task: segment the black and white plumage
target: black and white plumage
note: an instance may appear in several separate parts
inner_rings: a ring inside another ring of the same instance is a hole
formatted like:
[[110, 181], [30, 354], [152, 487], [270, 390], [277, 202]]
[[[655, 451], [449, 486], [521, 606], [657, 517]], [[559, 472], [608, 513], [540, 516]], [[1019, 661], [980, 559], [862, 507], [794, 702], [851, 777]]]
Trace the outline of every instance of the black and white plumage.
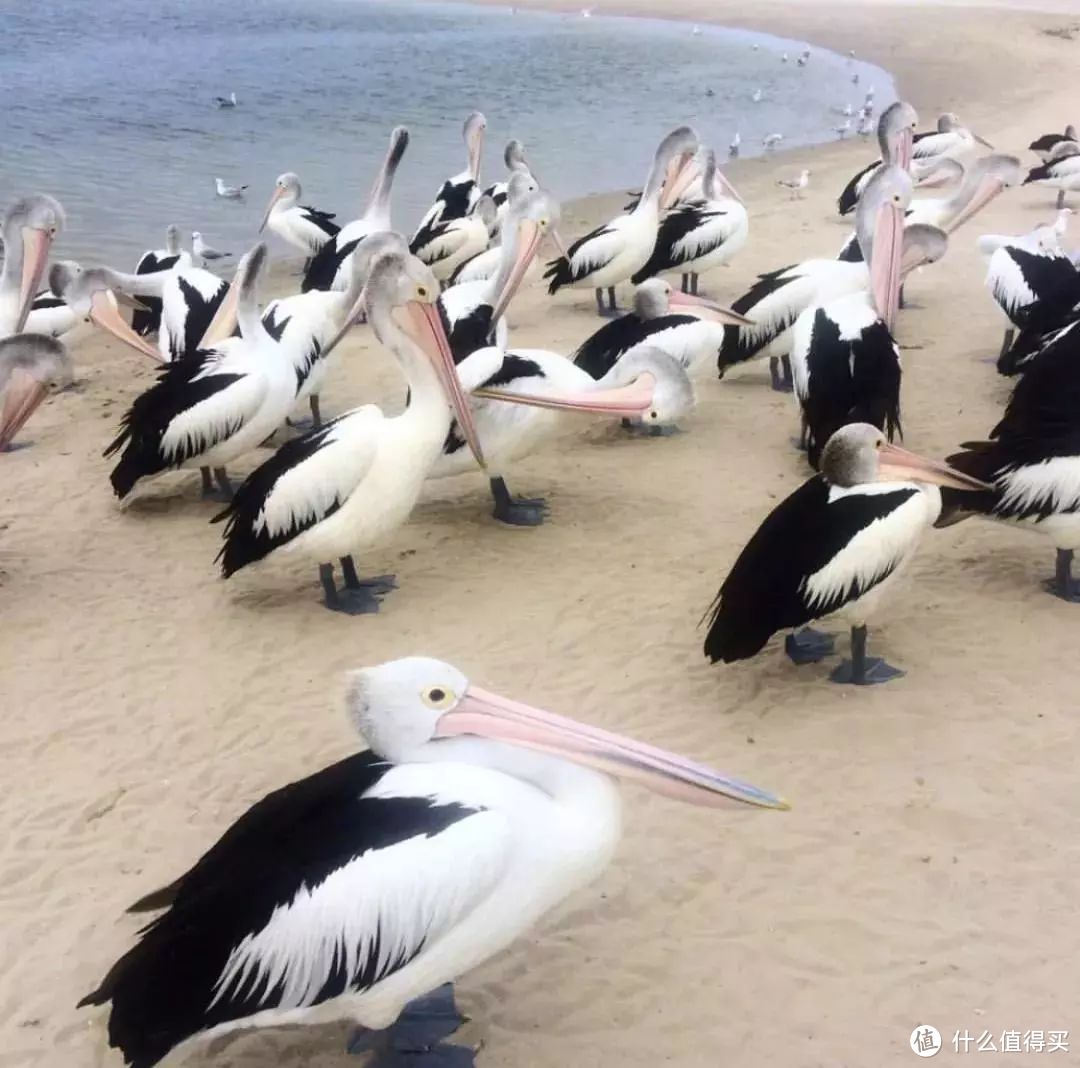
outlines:
[[1028, 145], [1029, 149], [1037, 154], [1044, 163], [1048, 162], [1053, 156], [1055, 149], [1063, 142], [1077, 143], [1080, 139], [1076, 127], [1071, 124], [1066, 127], [1063, 133], [1051, 133], [1042, 135], [1034, 140]]
[[423, 217], [411, 243], [416, 242], [420, 234], [444, 221], [462, 219], [471, 214], [481, 195], [479, 185], [484, 137], [487, 125], [486, 117], [481, 112], [472, 112], [465, 121], [462, 131], [467, 153], [467, 166], [463, 171], [445, 180], [437, 193], [433, 203]]
[[344, 226], [324, 243], [307, 266], [301, 288], [303, 292], [315, 289], [345, 289], [350, 277], [350, 259], [363, 239], [375, 233], [391, 231], [391, 197], [394, 179], [409, 142], [409, 131], [403, 127], [397, 127], [391, 132], [389, 148], [362, 216]]
[[120, 432], [104, 455], [121, 454], [109, 478], [118, 498], [124, 499], [140, 480], [171, 470], [195, 467], [202, 468], [204, 494], [209, 495], [209, 472], [213, 469], [221, 492], [228, 496], [232, 490], [225, 471], [226, 465], [257, 446], [282, 425], [295, 399], [296, 380], [292, 355], [266, 332], [260, 317], [255, 289], [266, 258], [266, 246], [259, 244], [243, 258], [237, 272], [237, 313], [242, 336], [226, 339], [210, 349], [201, 350], [163, 368], [158, 381], [135, 400], [123, 419]]
[[633, 284], [639, 284], [647, 279], [669, 271], [678, 271], [683, 274], [684, 290], [697, 294], [699, 275], [730, 263], [746, 242], [749, 231], [748, 212], [735, 190], [719, 172], [714, 151], [707, 150], [702, 183], [703, 200], [677, 203], [668, 210], [661, 221], [653, 251], [645, 265], [632, 276]]
[[483, 190], [482, 196], [490, 197], [496, 209], [496, 215], [491, 229], [492, 237], [498, 232], [504, 220], [509, 201], [509, 190], [510, 180], [516, 175], [523, 175], [530, 183], [532, 190], [539, 189], [539, 184], [533, 175], [525, 154], [524, 146], [517, 140], [510, 140], [504, 151], [504, 163], [509, 173], [506, 179], [494, 183]]
[[1068, 601], [1080, 602], [1080, 583], [1072, 574], [1074, 552], [1080, 548], [1080, 320], [1060, 332], [1029, 366], [1013, 392], [1003, 417], [984, 442], [964, 443], [963, 450], [948, 459], [953, 466], [993, 486], [983, 493], [946, 496], [946, 523], [973, 513], [1046, 536], [1057, 550], [1056, 577], [1047, 585], [1056, 595]]
[[259, 232], [268, 229], [291, 247], [310, 257], [316, 254], [341, 229], [334, 221], [335, 215], [300, 203], [302, 189], [299, 178], [295, 173], [287, 172], [278, 176], [275, 182], [275, 188], [260, 224]]
[[[828, 441], [821, 458], [821, 473], [808, 480], [770, 513], [738, 557], [712, 605], [704, 651], [708, 659], [727, 663], [755, 656], [774, 634], [796, 628], [831, 615], [839, 615], [852, 627], [852, 659], [833, 671], [833, 681], [866, 684], [886, 681], [900, 673], [883, 662], [865, 656], [866, 626], [879, 611], [882, 600], [911, 560], [923, 536], [941, 514], [941, 484], [963, 489], [984, 489], [986, 484], [890, 445], [877, 427], [857, 423], [845, 426]], [[821, 659], [831, 651], [831, 642], [812, 632], [810, 636], [790, 635], [785, 645], [795, 662]]]
[[108, 1036], [131, 1068], [154, 1068], [173, 1051], [239, 1028], [350, 1019], [364, 1028], [349, 1049], [375, 1049], [375, 1064], [472, 1065], [465, 1048], [437, 1045], [463, 1022], [447, 993], [439, 1007], [417, 999], [458, 978], [512, 944], [556, 905], [591, 882], [610, 862], [620, 837], [621, 803], [614, 777], [626, 777], [683, 802], [712, 807], [787, 808], [783, 799], [688, 759], [482, 690], [449, 664], [422, 657], [410, 657], [349, 673], [346, 706], [351, 722], [372, 747], [269, 794], [243, 814], [183, 877], [145, 900], [146, 907], [166, 907], [81, 1005], [109, 1005]]
[[906, 168], [910, 167], [913, 140], [928, 136], [914, 134], [918, 119], [914, 108], [906, 102], [897, 101], [883, 112], [877, 124], [877, 136], [881, 157], [853, 176], [838, 198], [838, 210], [840, 215], [847, 215], [854, 211], [860, 197], [872, 177], [883, 164], [896, 164]]
[[[553, 294], [563, 287], [588, 286], [596, 290], [598, 312], [602, 314], [615, 314], [615, 286], [627, 281], [646, 265], [656, 244], [661, 212], [675, 202], [694, 175], [693, 161], [700, 145], [696, 134], [690, 127], [680, 127], [667, 136], [658, 148], [640, 201], [630, 214], [622, 214], [573, 243], [564, 255], [548, 265], [545, 276], [549, 281], [549, 292]], [[603, 289], [608, 289], [608, 306], [606, 311], [603, 304]]]
[[[135, 267], [135, 275], [144, 275], [190, 268], [192, 264], [190, 253], [180, 247], [179, 227], [170, 224], [166, 230], [166, 245], [164, 249], [145, 251]], [[143, 337], [159, 331], [161, 321], [162, 309], [160, 297], [148, 296], [141, 300], [146, 310], [138, 309], [133, 313], [131, 324], [134, 331]]]
[[1024, 184], [1037, 183], [1048, 185], [1059, 190], [1056, 206], [1060, 209], [1065, 206], [1066, 193], [1080, 191], [1080, 144], [1072, 141], [1064, 141], [1053, 148], [1048, 160], [1038, 167], [1031, 169], [1024, 179]]
[[487, 195], [480, 197], [470, 214], [462, 218], [443, 219], [433, 223], [421, 225], [410, 243], [410, 252], [430, 267], [438, 280], [443, 283], [448, 282], [460, 266], [487, 250], [497, 213], [494, 201]]

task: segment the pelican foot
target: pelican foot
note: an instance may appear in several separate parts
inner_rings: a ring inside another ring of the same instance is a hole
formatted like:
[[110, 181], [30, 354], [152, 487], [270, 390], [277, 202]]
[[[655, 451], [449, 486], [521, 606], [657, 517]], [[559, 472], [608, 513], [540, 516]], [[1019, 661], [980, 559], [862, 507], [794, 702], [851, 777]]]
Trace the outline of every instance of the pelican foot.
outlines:
[[805, 437], [796, 437], [794, 436], [788, 439], [793, 448], [799, 452], [804, 453], [808, 452], [808, 445]]
[[380, 1031], [361, 1029], [352, 1036], [347, 1048], [349, 1053], [356, 1054], [375, 1051], [376, 1055], [371, 1064], [380, 1068], [473, 1068], [475, 1051], [466, 1047], [442, 1042], [458, 1031], [468, 1019], [457, 1008], [452, 984], [448, 983], [425, 996], [410, 1002], [390, 1028]]
[[381, 596], [396, 586], [393, 576], [383, 576], [364, 584], [357, 576], [350, 557], [346, 557], [341, 560], [346, 585], [340, 590], [335, 586], [333, 564], [324, 564], [319, 567], [320, 582], [324, 593], [324, 604], [327, 609], [349, 615], [377, 614], [380, 610]]
[[835, 651], [835, 643], [832, 636], [808, 627], [790, 634], [785, 638], [785, 653], [793, 663], [800, 665], [819, 662]]
[[546, 501], [542, 498], [529, 499], [512, 497], [503, 477], [496, 477], [490, 480], [490, 486], [494, 502], [493, 516], [500, 521], [514, 526], [537, 526], [543, 524], [548, 509]]
[[[789, 358], [785, 356], [779, 360], [775, 357], [771, 358], [769, 362], [771, 386], [774, 391], [786, 393], [794, 393], [794, 388], [792, 371]], [[780, 373], [781, 363], [783, 368], [783, 374]]]
[[655, 438], [674, 436], [683, 432], [677, 425], [653, 425], [632, 421], [628, 419], [622, 419], [621, 426], [632, 436]]
[[0, 453], [12, 453], [32, 446], [33, 442], [23, 441], [16, 442], [12, 442], [0, 448]]
[[[888, 664], [881, 658], [872, 657], [863, 659], [862, 664], [858, 665], [849, 660], [845, 660], [829, 675], [830, 681], [840, 684], [869, 685], [881, 684], [903, 676], [905, 672]], [[855, 670], [861, 665], [861, 671]]]
[[215, 468], [211, 478], [211, 469], [203, 467], [200, 471], [202, 481], [201, 496], [203, 500], [229, 504], [233, 501], [235, 491], [226, 473], [224, 468]]
[[1053, 596], [1070, 603], [1080, 603], [1080, 580], [1074, 579], [1072, 573], [1072, 567], [1074, 554], [1072, 550], [1059, 550], [1057, 552], [1056, 574], [1054, 578], [1046, 580], [1043, 585]]
[[368, 589], [347, 589], [335, 590], [333, 597], [328, 596], [324, 598], [325, 607], [330, 610], [348, 615], [355, 615], [376, 614], [380, 611], [381, 603], [379, 595]]
[[1057, 598], [1070, 603], [1080, 603], [1080, 581], [1074, 581], [1071, 586], [1066, 587], [1062, 587], [1056, 579], [1049, 579], [1044, 581], [1043, 586], [1047, 591]]

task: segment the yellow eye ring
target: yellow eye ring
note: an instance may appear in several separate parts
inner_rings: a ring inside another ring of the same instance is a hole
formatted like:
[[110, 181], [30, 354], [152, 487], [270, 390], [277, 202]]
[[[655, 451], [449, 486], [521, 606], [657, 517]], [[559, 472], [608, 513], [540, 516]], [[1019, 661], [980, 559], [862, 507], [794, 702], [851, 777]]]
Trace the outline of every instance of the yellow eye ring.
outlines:
[[453, 706], [457, 701], [457, 695], [447, 686], [430, 686], [421, 693], [421, 698], [428, 707], [438, 710], [444, 710]]

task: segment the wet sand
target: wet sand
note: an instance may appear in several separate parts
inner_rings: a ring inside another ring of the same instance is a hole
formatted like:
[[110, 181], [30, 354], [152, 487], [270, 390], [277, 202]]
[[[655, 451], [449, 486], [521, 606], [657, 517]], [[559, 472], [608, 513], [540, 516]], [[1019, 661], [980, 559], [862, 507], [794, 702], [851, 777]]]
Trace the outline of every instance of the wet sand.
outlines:
[[[251, 801], [355, 748], [341, 708], [342, 671], [414, 652], [451, 660], [479, 684], [683, 751], [790, 797], [791, 813], [697, 811], [627, 789], [624, 839], [615, 866], [518, 945], [458, 984], [482, 1068], [625, 1066], [824, 1068], [913, 1064], [907, 1038], [917, 1023], [972, 1033], [1080, 1028], [1075, 996], [1080, 934], [1074, 906], [1080, 827], [1074, 752], [1077, 609], [1042, 592], [1054, 555], [1043, 540], [973, 521], [932, 535], [871, 639], [873, 650], [909, 672], [900, 682], [863, 691], [829, 685], [827, 664], [795, 669], [773, 644], [755, 660], [726, 668], [704, 663], [698, 623], [735, 556], [767, 511], [807, 475], [789, 440], [797, 424], [792, 399], [770, 392], [764, 364], [698, 383], [698, 409], [672, 439], [632, 440], [605, 423], [576, 424], [512, 472], [516, 491], [550, 498], [550, 523], [534, 531], [495, 524], [480, 474], [431, 485], [410, 524], [362, 566], [401, 579], [378, 618], [340, 618], [321, 609], [314, 567], [288, 559], [223, 584], [213, 567], [220, 536], [193, 474], [170, 475], [141, 490], [125, 510], [112, 500], [102, 455], [127, 404], [153, 377], [138, 356], [92, 337], [75, 346], [79, 386], [54, 397], [27, 428], [32, 446], [0, 459], [0, 608], [3, 612], [0, 909], [0, 1068], [119, 1064], [115, 1052], [103, 1059], [101, 1014], [73, 1010], [138, 930], [122, 908], [185, 868]], [[1062, 71], [1076, 68], [1080, 43], [1045, 32], [1080, 23], [1080, 16], [944, 7], [624, 0], [603, 10], [712, 18], [857, 52], [891, 70], [927, 125], [949, 108], [1001, 148], [1022, 155], [1030, 138], [1078, 118]], [[903, 411], [908, 447], [939, 456], [992, 427], [1010, 388], [992, 368], [1003, 324], [985, 289], [974, 237], [981, 232], [1021, 232], [1052, 216], [1054, 192], [1030, 186], [1007, 194], [955, 238], [947, 259], [914, 279], [899, 329], [904, 351]], [[833, 203], [846, 178], [874, 154], [866, 142], [737, 163], [727, 171], [751, 207], [751, 240], [732, 266], [702, 280], [709, 294], [733, 300], [759, 271], [837, 249], [848, 232]], [[345, 1068], [343, 1026], [247, 1035], [189, 1056], [197, 1068]], [[514, 342], [568, 352], [598, 325], [587, 290], [549, 297], [535, 287], [512, 312]], [[330, 413], [373, 398], [400, 404], [401, 384], [388, 358], [360, 335], [348, 347], [323, 397]], [[623, 193], [567, 205], [562, 230], [572, 238], [622, 207]], [[814, 173], [806, 200], [792, 202], [774, 183], [807, 164]], [[1042, 1064], [1039, 1054], [981, 1054], [985, 1066]]]

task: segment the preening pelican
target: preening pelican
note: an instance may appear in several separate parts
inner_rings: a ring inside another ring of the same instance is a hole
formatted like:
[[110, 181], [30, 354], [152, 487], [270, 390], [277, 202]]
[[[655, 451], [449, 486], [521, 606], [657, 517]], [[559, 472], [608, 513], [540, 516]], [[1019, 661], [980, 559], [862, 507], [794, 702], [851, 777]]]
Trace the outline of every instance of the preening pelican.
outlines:
[[[673, 131], [660, 144], [640, 200], [632, 213], [619, 216], [572, 244], [566, 255], [550, 263], [544, 276], [550, 280], [549, 292], [553, 294], [565, 286], [587, 286], [595, 288], [598, 312], [602, 315], [616, 315], [615, 286], [628, 280], [648, 262], [656, 243], [661, 211], [675, 202], [686, 186], [696, 175], [691, 165], [698, 148], [698, 137], [692, 129], [684, 126]], [[607, 288], [610, 306], [604, 308], [602, 291]]]
[[661, 222], [653, 251], [648, 261], [631, 279], [636, 284], [661, 273], [678, 270], [682, 273], [682, 291], [697, 294], [700, 275], [729, 263], [746, 242], [749, 230], [748, 213], [739, 195], [718, 169], [715, 154], [712, 150], [706, 150], [702, 184], [703, 199], [695, 202], [677, 204], [668, 211]]
[[504, 162], [509, 173], [506, 179], [492, 184], [484, 190], [482, 196], [489, 196], [496, 207], [496, 216], [491, 233], [495, 234], [501, 226], [508, 206], [509, 182], [516, 175], [523, 175], [530, 180], [534, 189], [539, 187], [533, 175], [525, 154], [524, 146], [517, 140], [510, 140], [504, 151]]
[[[140, 258], [135, 269], [136, 276], [170, 271], [176, 269], [184, 270], [192, 266], [191, 254], [180, 246], [179, 228], [171, 223], [166, 229], [166, 244], [164, 249], [146, 251]], [[135, 333], [145, 336], [158, 331], [161, 323], [162, 307], [160, 297], [148, 296], [141, 300], [145, 309], [137, 309], [133, 314], [131, 325]]]
[[447, 282], [460, 266], [486, 250], [490, 242], [490, 234], [497, 216], [495, 204], [491, 197], [485, 195], [479, 199], [470, 215], [461, 218], [447, 219], [420, 228], [410, 243], [410, 252], [430, 267], [441, 284]]
[[17, 200], [8, 207], [3, 217], [2, 229], [4, 256], [0, 279], [0, 338], [22, 332], [44, 275], [53, 241], [64, 226], [64, 212], [59, 202], [46, 194], [35, 194]]
[[124, 417], [120, 432], [104, 455], [121, 454], [109, 478], [118, 498], [124, 499], [140, 480], [171, 470], [198, 467], [202, 472], [204, 497], [215, 496], [210, 476], [212, 470], [221, 495], [231, 498], [232, 490], [225, 466], [257, 446], [282, 425], [294, 401], [296, 390], [295, 358], [268, 334], [259, 315], [256, 287], [266, 260], [266, 245], [258, 244], [243, 258], [236, 273], [237, 315], [242, 337], [231, 337], [208, 349], [203, 349], [163, 368], [158, 382], [137, 397]]
[[316, 254], [341, 229], [334, 221], [335, 215], [301, 204], [302, 189], [299, 177], [295, 173], [285, 172], [276, 179], [275, 188], [260, 224], [259, 232], [268, 229], [293, 248], [310, 257]]
[[304, 293], [312, 289], [344, 289], [349, 284], [349, 259], [361, 241], [371, 234], [391, 230], [391, 195], [395, 175], [409, 143], [409, 133], [405, 127], [396, 127], [391, 133], [389, 150], [381, 168], [362, 216], [346, 225], [326, 242], [309, 263], [301, 288]]
[[71, 359], [63, 344], [52, 338], [34, 334], [16, 334], [0, 339], [0, 393], [5, 398], [0, 414], [0, 454], [10, 450], [15, 437], [48, 395], [50, 383], [71, 375]]
[[413, 240], [423, 231], [443, 221], [463, 218], [471, 213], [480, 195], [479, 183], [484, 137], [488, 121], [481, 112], [473, 112], [465, 121], [462, 132], [467, 152], [467, 166], [463, 171], [445, 180], [438, 192], [434, 202], [425, 214]]
[[1055, 147], [1046, 163], [1031, 170], [1024, 179], [1024, 184], [1035, 183], [1047, 184], [1059, 190], [1056, 205], [1059, 210], [1065, 206], [1066, 193], [1080, 191], [1080, 145], [1072, 141], [1065, 141]]
[[881, 158], [875, 161], [852, 177], [838, 198], [838, 210], [840, 215], [846, 215], [854, 211], [860, 197], [870, 179], [882, 165], [897, 165], [907, 169], [911, 168], [914, 131], [918, 122], [917, 114], [911, 105], [903, 101], [897, 101], [883, 112], [877, 124], [877, 135]]
[[513, 944], [558, 904], [593, 881], [613, 858], [623, 818], [616, 777], [637, 783], [669, 798], [708, 807], [786, 809], [783, 799], [686, 758], [483, 690], [449, 664], [423, 657], [410, 657], [349, 673], [346, 699], [347, 717], [371, 747], [268, 795], [244, 813], [183, 877], [136, 906], [166, 908], [81, 1005], [109, 1005], [108, 1040], [137, 1068], [154, 1068], [174, 1050], [241, 1028], [346, 1020], [362, 1025], [349, 1050], [374, 1052], [377, 1065], [473, 1066], [468, 1049], [442, 1043], [462, 1022], [449, 984]]
[[1054, 157], [1055, 149], [1064, 142], [1076, 143], [1080, 140], [1076, 127], [1070, 124], [1065, 127], [1064, 133], [1053, 133], [1042, 135], [1029, 144], [1029, 149], [1037, 154], [1044, 164]]
[[[740, 554], [713, 603], [704, 650], [707, 659], [728, 663], [757, 655], [773, 634], [837, 614], [851, 625], [851, 660], [843, 662], [829, 677], [835, 682], [863, 685], [885, 682], [903, 674], [880, 659], [866, 657], [867, 625], [878, 611], [885, 594], [909, 564], [926, 530], [940, 517], [942, 503], [940, 485], [965, 490], [986, 490], [986, 483], [890, 444], [878, 427], [853, 422], [836, 432], [826, 445], [821, 458], [821, 473], [811, 478], [773, 510]], [[810, 630], [788, 635], [784, 646], [796, 664], [821, 660], [832, 651], [832, 638]]]

